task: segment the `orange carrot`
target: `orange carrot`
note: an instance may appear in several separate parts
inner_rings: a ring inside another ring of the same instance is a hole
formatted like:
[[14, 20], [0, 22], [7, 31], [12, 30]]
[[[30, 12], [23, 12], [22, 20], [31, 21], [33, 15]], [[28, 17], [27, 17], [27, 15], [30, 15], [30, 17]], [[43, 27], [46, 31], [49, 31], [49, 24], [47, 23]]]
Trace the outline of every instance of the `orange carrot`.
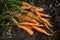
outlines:
[[26, 25], [37, 26], [45, 26], [41, 24], [36, 24], [27, 22], [23, 22], [19, 24], [22, 25]]
[[37, 12], [35, 13], [40, 15], [39, 16], [50, 17], [49, 15]]
[[45, 9], [37, 7], [35, 9], [37, 12], [41, 12]]
[[13, 23], [17, 25], [17, 27], [18, 27], [26, 31], [29, 35], [33, 35], [33, 31], [26, 27], [21, 25], [19, 25], [19, 24], [12, 16], [11, 20]]
[[28, 6], [21, 6], [19, 7], [25, 10], [28, 10], [32, 8]]
[[33, 31], [30, 29], [26, 27], [21, 25], [17, 25], [18, 27], [26, 31], [29, 35], [33, 35]]
[[49, 36], [52, 36], [52, 34], [50, 34], [43, 29], [40, 28], [35, 26], [30, 26], [37, 31], [45, 34]]
[[27, 6], [32, 7], [29, 3], [25, 2], [22, 2], [23, 7], [24, 6]]
[[26, 20], [33, 23], [39, 24], [36, 20], [29, 17], [25, 17], [25, 21]]
[[40, 18], [41, 21], [46, 23], [48, 26], [52, 27], [52, 25], [45, 19], [41, 17]]
[[45, 9], [33, 6], [26, 2], [22, 2], [23, 7], [24, 6], [28, 6], [32, 8], [32, 9], [36, 9], [35, 10], [40, 12], [44, 10]]
[[38, 17], [35, 16], [34, 13], [30, 12], [29, 11], [27, 15], [31, 17], [39, 22], [41, 22]]
[[28, 21], [30, 22], [39, 24], [36, 20], [31, 18], [27, 16], [22, 16], [24, 15], [17, 14], [18, 19], [19, 18], [23, 18]]
[[46, 23], [44, 22], [45, 27], [49, 29], [50, 29]]
[[32, 29], [30, 26], [26, 25], [25, 25], [27, 28]]

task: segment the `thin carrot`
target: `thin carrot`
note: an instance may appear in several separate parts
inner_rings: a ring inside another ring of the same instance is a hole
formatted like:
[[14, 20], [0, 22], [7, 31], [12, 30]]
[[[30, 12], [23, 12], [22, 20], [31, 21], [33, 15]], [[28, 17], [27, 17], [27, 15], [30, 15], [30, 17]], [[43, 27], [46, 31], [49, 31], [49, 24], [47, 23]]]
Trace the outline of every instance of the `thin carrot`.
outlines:
[[37, 7], [35, 9], [37, 12], [41, 12], [45, 9]]
[[21, 6], [19, 7], [25, 10], [28, 10], [32, 8], [28, 6]]
[[35, 10], [40, 12], [44, 10], [45, 9], [33, 6], [26, 2], [22, 2], [23, 7], [24, 6], [28, 6], [32, 8], [32, 9], [36, 9]]
[[45, 27], [49, 29], [50, 29], [46, 23], [44, 22]]
[[37, 31], [45, 34], [49, 36], [52, 36], [52, 34], [50, 34], [43, 29], [40, 28], [35, 26], [30, 26]]
[[24, 19], [33, 23], [39, 24], [36, 20], [29, 17], [27, 17]]
[[24, 15], [17, 14], [18, 19], [19, 18], [23, 18], [28, 21], [30, 22], [39, 24], [36, 20], [31, 18], [27, 16], [22, 16]]
[[26, 31], [29, 35], [33, 35], [33, 31], [26, 27], [21, 25], [19, 25], [19, 24], [12, 16], [11, 20], [13, 23], [17, 25], [17, 27], [18, 27]]
[[27, 28], [32, 29], [30, 26], [26, 25], [25, 25]]
[[41, 22], [38, 17], [35, 16], [34, 13], [30, 12], [29, 11], [27, 15], [31, 17], [39, 22]]
[[52, 27], [52, 25], [45, 19], [41, 17], [40, 18], [41, 21], [46, 23], [48, 26]]
[[36, 24], [27, 22], [23, 22], [19, 24], [22, 25], [26, 25], [37, 26], [45, 26], [42, 24]]
[[32, 7], [29, 3], [25, 2], [22, 2], [23, 7], [24, 6], [27, 6]]
[[35, 13], [41, 15], [39, 16], [50, 17], [49, 15], [37, 12]]

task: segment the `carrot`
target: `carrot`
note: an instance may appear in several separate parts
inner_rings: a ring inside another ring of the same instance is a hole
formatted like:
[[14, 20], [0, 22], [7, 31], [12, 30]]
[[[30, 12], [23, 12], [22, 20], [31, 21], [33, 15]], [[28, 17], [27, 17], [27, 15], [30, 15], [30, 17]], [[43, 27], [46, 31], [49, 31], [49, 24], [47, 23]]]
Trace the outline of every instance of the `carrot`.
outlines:
[[50, 29], [46, 23], [44, 23], [45, 27], [49, 29]]
[[20, 25], [18, 25], [18, 27], [26, 31], [29, 35], [33, 35], [33, 31], [30, 29], [24, 26]]
[[30, 26], [26, 25], [25, 25], [27, 28], [32, 29]]
[[48, 26], [52, 27], [52, 25], [45, 19], [41, 17], [40, 18], [41, 21], [46, 23]]
[[26, 27], [21, 25], [19, 25], [19, 24], [12, 16], [11, 20], [13, 23], [17, 25], [17, 27], [18, 27], [26, 31], [29, 35], [33, 35], [33, 31]]
[[23, 7], [24, 6], [28, 6], [32, 8], [32, 9], [36, 9], [35, 10], [40, 12], [44, 10], [45, 9], [33, 6], [26, 2], [22, 2]]
[[25, 2], [22, 2], [23, 7], [24, 6], [27, 6], [32, 7], [29, 3]]
[[45, 26], [41, 24], [36, 24], [27, 22], [23, 22], [19, 24], [22, 25], [26, 25], [37, 26]]
[[34, 13], [30, 12], [29, 11], [27, 15], [31, 17], [39, 22], [41, 22], [38, 17], [35, 16]]
[[37, 12], [35, 13], [40, 15], [39, 16], [50, 17], [49, 15]]
[[17, 14], [18, 19], [19, 18], [23, 18], [28, 21], [30, 22], [39, 24], [36, 20], [31, 18], [27, 16], [22, 16], [24, 15]]
[[33, 23], [39, 24], [36, 20], [29, 17], [26, 17], [25, 20], [26, 20]]
[[37, 7], [35, 9], [37, 12], [41, 12], [45, 9]]
[[52, 36], [52, 34], [50, 34], [43, 29], [40, 28], [36, 26], [30, 26], [37, 31], [45, 34], [49, 36]]
[[28, 10], [32, 8], [28, 6], [21, 6], [19, 7], [25, 10]]

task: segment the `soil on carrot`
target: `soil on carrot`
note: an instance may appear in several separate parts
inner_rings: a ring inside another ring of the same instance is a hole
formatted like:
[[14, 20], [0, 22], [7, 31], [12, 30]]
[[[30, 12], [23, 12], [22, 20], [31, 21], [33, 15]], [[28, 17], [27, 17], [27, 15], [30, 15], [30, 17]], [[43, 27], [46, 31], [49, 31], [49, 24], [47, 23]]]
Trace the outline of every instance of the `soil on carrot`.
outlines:
[[[60, 2], [57, 0], [38, 0], [40, 1], [34, 0], [33, 2], [34, 2], [33, 4], [32, 2], [32, 0], [22, 0], [26, 2], [27, 2], [31, 4], [31, 3], [34, 5], [35, 4], [35, 6], [44, 8], [44, 10], [45, 8], [44, 13], [47, 13], [51, 16], [50, 21], [52, 22], [53, 28], [51, 28], [53, 31], [53, 36], [48, 37], [47, 35], [37, 32], [34, 30], [34, 35], [33, 36], [29, 36], [26, 32], [22, 30], [17, 27], [12, 27], [14, 28], [10, 27], [12, 28], [7, 27], [5, 30], [1, 30], [5, 33], [0, 33], [0, 39], [3, 40], [60, 40], [59, 38], [60, 38], [59, 34], [60, 36], [60, 12], [59, 8], [60, 6]], [[49, 30], [45, 30], [48, 31], [49, 33]], [[2, 29], [1, 27], [0, 29]], [[7, 19], [7, 21], [8, 21], [8, 20]]]

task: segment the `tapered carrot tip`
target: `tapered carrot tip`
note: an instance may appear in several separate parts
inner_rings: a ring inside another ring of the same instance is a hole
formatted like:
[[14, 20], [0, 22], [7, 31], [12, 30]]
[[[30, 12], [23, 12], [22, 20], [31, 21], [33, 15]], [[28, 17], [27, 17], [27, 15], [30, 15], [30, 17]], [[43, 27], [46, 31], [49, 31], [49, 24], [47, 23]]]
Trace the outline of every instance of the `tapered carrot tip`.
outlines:
[[36, 11], [40, 12], [44, 10], [45, 9], [41, 8], [38, 7], [37, 6]]
[[48, 36], [53, 36], [53, 34], [49, 34]]

